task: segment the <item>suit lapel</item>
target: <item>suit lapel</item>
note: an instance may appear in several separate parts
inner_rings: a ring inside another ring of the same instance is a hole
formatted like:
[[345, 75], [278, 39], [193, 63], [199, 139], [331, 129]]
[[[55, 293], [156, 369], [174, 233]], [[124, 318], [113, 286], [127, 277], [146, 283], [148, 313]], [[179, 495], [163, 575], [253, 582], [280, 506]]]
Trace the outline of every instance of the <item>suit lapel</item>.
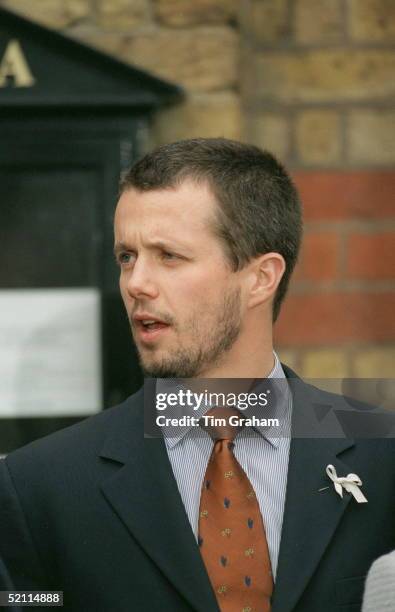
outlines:
[[[341, 439], [325, 439], [324, 431], [322, 437], [313, 439], [293, 438], [291, 442], [285, 506], [281, 540], [272, 612], [291, 612], [305, 589], [319, 562], [335, 533], [342, 516], [350, 500], [350, 496], [345, 494], [342, 498], [336, 493], [332, 484], [326, 475], [326, 467], [329, 463], [334, 465], [339, 475], [345, 475], [353, 471], [337, 457], [342, 452], [355, 445], [353, 440]], [[293, 391], [293, 430], [297, 429], [297, 421], [300, 417], [303, 421], [313, 414], [314, 400], [308, 386], [298, 379]], [[285, 368], [288, 377], [290, 369]]]
[[129, 418], [125, 422], [120, 421], [114, 431], [110, 433], [101, 452], [102, 457], [124, 463], [115, 473], [102, 484], [102, 491], [115, 512], [156, 565], [194, 609], [200, 611], [217, 610], [216, 601], [174, 478], [163, 439], [144, 439], [143, 426], [143, 395], [140, 391], [133, 407], [129, 404]]

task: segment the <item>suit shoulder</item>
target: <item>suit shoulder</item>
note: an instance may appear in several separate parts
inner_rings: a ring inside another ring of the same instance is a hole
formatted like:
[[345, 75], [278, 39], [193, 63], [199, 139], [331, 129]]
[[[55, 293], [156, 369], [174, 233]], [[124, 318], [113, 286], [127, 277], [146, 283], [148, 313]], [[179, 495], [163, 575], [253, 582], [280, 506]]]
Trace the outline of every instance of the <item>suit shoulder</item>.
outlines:
[[[344, 389], [334, 391], [326, 389], [322, 389], [315, 385], [300, 378], [290, 367], [285, 364], [281, 364], [286, 375], [287, 380], [291, 390], [302, 391], [303, 395], [310, 401], [316, 403], [327, 404], [339, 408], [347, 407], [363, 411], [368, 411], [377, 410], [378, 407], [368, 402], [363, 401], [352, 396], [354, 390], [360, 396], [362, 390], [353, 388], [353, 379], [344, 379], [345, 385]], [[330, 386], [330, 379], [325, 379], [325, 385]]]
[[[355, 410], [359, 410], [363, 412], [374, 411], [378, 410], [379, 407], [367, 402], [361, 400], [351, 395], [353, 389], [347, 389], [345, 393], [341, 393], [320, 388], [314, 385], [298, 379], [298, 381], [294, 384], [301, 384], [309, 388], [310, 397], [313, 402], [318, 403], [327, 404], [339, 409], [346, 408]], [[291, 389], [293, 383], [291, 381]]]
[[134, 422], [137, 422], [142, 410], [141, 389], [120, 404], [104, 410], [77, 423], [28, 444], [10, 453], [6, 458], [6, 462], [11, 466], [19, 466], [28, 465], [32, 462], [42, 462], [46, 464], [63, 463], [76, 460], [78, 456], [84, 456], [98, 453], [108, 432], [115, 426], [120, 428], [127, 427], [133, 431]]

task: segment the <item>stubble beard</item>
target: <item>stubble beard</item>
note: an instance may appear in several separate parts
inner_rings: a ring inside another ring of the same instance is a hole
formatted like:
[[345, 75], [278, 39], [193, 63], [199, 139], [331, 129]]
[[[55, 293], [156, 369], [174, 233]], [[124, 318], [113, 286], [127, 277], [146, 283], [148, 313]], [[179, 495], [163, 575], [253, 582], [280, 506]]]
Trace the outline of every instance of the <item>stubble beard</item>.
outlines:
[[208, 369], [214, 367], [219, 364], [225, 353], [229, 351], [239, 336], [241, 328], [241, 294], [240, 289], [231, 289], [225, 294], [222, 301], [216, 309], [216, 314], [210, 323], [210, 329], [203, 328], [199, 315], [193, 317], [187, 326], [191, 337], [195, 339], [194, 344], [187, 347], [181, 346], [165, 356], [156, 359], [152, 357], [151, 359], [143, 357], [137, 345], [137, 349], [140, 363], [144, 376], [155, 378], [197, 378]]

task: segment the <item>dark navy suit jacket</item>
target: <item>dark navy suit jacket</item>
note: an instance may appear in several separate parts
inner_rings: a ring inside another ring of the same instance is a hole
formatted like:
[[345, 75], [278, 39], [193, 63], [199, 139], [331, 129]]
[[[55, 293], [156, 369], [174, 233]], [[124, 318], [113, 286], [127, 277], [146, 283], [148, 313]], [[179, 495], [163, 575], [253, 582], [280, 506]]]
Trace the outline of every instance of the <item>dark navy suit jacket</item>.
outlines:
[[[63, 590], [66, 611], [125, 612], [146, 610], [150, 612], [216, 612], [218, 607], [174, 478], [163, 440], [143, 438], [143, 394], [141, 390], [122, 404], [11, 453], [0, 465], [0, 551], [17, 590]], [[395, 440], [373, 439], [318, 439], [292, 439], [284, 516], [272, 612], [356, 612], [360, 610], [365, 577], [372, 562], [395, 547]], [[311, 405], [336, 406], [342, 398], [317, 389], [298, 380], [299, 384], [293, 398], [293, 415], [301, 414]], [[359, 474], [368, 503], [359, 505], [350, 494], [339, 497], [325, 473], [327, 464], [334, 464], [338, 475]], [[297, 376], [284, 366], [287, 377]]]
[[[12, 582], [8, 571], [3, 560], [0, 557], [0, 591], [15, 591], [15, 588]], [[21, 608], [18, 606], [14, 606], [10, 607], [4, 607], [3, 610], [8, 610], [12, 612], [21, 612]]]
[[0, 557], [0, 591], [9, 590], [13, 590], [13, 588], [9, 574], [3, 560]]

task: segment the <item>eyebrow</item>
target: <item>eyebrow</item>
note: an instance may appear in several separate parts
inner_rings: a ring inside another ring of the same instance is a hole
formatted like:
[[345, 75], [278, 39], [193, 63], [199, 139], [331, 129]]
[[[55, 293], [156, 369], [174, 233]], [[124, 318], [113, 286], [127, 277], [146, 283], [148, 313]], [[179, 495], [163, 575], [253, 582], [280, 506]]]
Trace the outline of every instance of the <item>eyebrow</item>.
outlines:
[[[148, 248], [160, 248], [164, 250], [170, 250], [174, 249], [189, 250], [187, 246], [179, 243], [174, 243], [174, 244], [158, 239], [160, 240], [155, 240], [150, 242]], [[117, 256], [120, 252], [124, 251], [133, 250], [131, 246], [123, 242], [119, 242], [114, 245], [114, 255]]]
[[114, 245], [114, 246], [113, 252], [116, 257], [120, 252], [127, 250], [130, 250], [125, 243], [121, 242], [119, 242]]

